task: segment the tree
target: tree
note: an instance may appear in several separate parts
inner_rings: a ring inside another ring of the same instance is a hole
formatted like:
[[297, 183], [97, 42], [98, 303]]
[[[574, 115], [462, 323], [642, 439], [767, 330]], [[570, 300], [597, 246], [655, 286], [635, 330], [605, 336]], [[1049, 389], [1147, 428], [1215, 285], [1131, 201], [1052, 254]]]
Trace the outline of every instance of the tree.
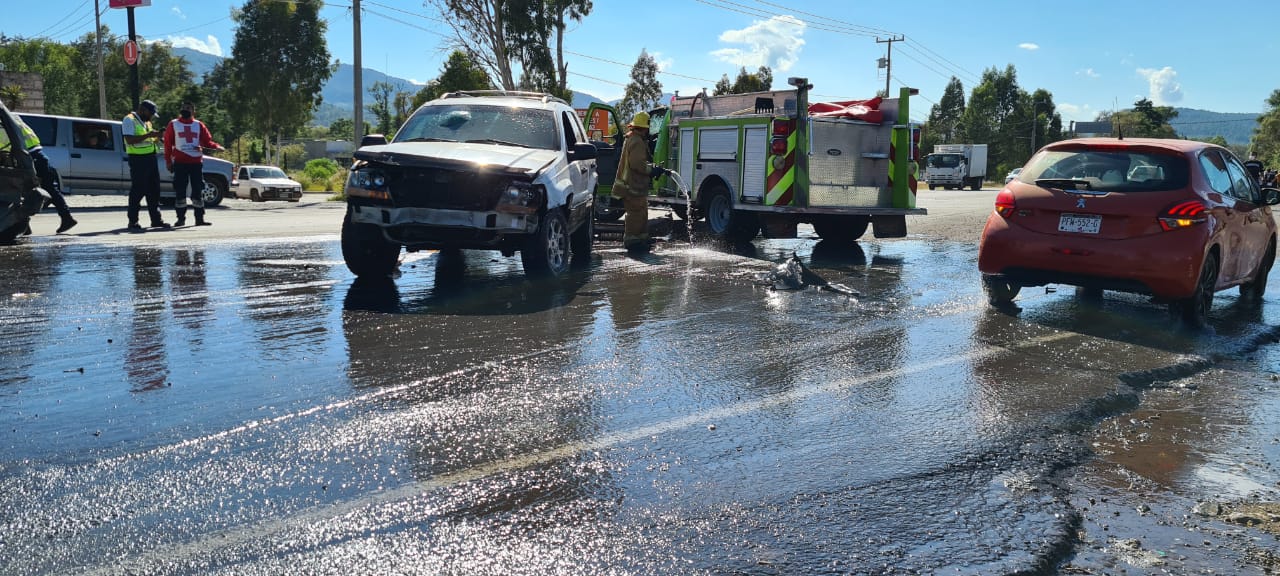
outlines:
[[721, 79], [714, 86], [712, 95], [717, 96], [732, 94], [733, 86], [727, 74], [723, 74]]
[[772, 70], [766, 66], [762, 66], [754, 73], [750, 73], [742, 66], [734, 82], [730, 83], [727, 73], [714, 86], [713, 95], [740, 94], [767, 91], [771, 89], [772, 83]]
[[[350, 118], [339, 118], [331, 123], [328, 130], [329, 138], [336, 140], [352, 140], [354, 137], [354, 121]], [[368, 134], [373, 132], [372, 127], [366, 122], [362, 134]]]
[[1251, 141], [1250, 152], [1271, 168], [1280, 168], [1280, 90], [1274, 90], [1266, 101], [1267, 109], [1258, 119], [1258, 123]]
[[566, 28], [567, 21], [581, 22], [593, 9], [592, 0], [546, 0], [546, 4], [551, 17], [551, 22], [555, 35], [555, 46], [557, 94], [568, 101], [572, 100], [572, 94], [568, 87], [568, 66], [564, 59], [563, 40]]
[[952, 143], [958, 140], [961, 123], [965, 108], [965, 99], [963, 86], [960, 80], [953, 76], [947, 85], [939, 102], [931, 108], [927, 122], [931, 133], [936, 135], [938, 143]]
[[1099, 121], [1110, 121], [1113, 126], [1113, 130], [1126, 137], [1169, 138], [1178, 138], [1176, 131], [1169, 122], [1179, 114], [1174, 108], [1165, 106], [1156, 106], [1148, 99], [1142, 98], [1136, 101], [1132, 109], [1101, 113], [1097, 116]]
[[648, 110], [660, 104], [662, 95], [662, 85], [657, 79], [658, 67], [655, 59], [643, 50], [631, 70], [631, 82], [625, 87], [624, 96], [617, 109], [618, 113], [625, 118], [629, 118], [637, 112]]
[[494, 88], [486, 72], [462, 50], [456, 50], [451, 53], [441, 70], [440, 76], [426, 84], [414, 97], [412, 101], [412, 108], [415, 109], [430, 100], [437, 98], [446, 93], [457, 91], [478, 90], [490, 90]]
[[1001, 170], [1005, 167], [1019, 165], [1029, 157], [1032, 124], [1031, 105], [1031, 96], [1018, 86], [1015, 68], [1010, 64], [1002, 72], [993, 67], [984, 71], [981, 82], [973, 88], [961, 118], [962, 133], [958, 139], [968, 143], [988, 143], [988, 166]]
[[393, 98], [397, 88], [387, 81], [377, 81], [367, 90], [374, 102], [365, 107], [375, 120], [374, 128], [379, 134], [390, 135], [394, 130], [395, 112], [393, 108]]
[[[79, 65], [75, 46], [59, 44], [50, 40], [38, 39], [26, 40], [18, 38], [6, 37], [0, 40], [0, 64], [9, 72], [33, 72], [42, 74], [45, 91], [45, 109], [47, 113], [64, 115], [83, 116], [86, 111], [79, 107], [79, 94], [90, 85], [96, 87], [96, 82], [86, 85], [88, 68], [83, 68]], [[95, 99], [94, 116], [98, 112]]]
[[512, 66], [512, 48], [508, 41], [508, 27], [506, 19], [509, 14], [508, 0], [427, 0], [438, 7], [454, 31], [456, 41], [476, 63], [486, 71], [493, 82], [505, 90], [514, 90], [517, 86]]
[[268, 137], [275, 135], [278, 144], [282, 133], [292, 133], [309, 119], [312, 112], [321, 102], [321, 90], [333, 71], [324, 35], [328, 26], [318, 17], [323, 0], [297, 0], [290, 2], [265, 2], [247, 0], [243, 8], [233, 14], [233, 18], [237, 25], [230, 66], [233, 92], [238, 105], [234, 110], [235, 115], [256, 133]]
[[14, 84], [0, 87], [0, 100], [11, 110], [15, 110], [21, 107], [26, 97], [25, 93], [20, 85]]

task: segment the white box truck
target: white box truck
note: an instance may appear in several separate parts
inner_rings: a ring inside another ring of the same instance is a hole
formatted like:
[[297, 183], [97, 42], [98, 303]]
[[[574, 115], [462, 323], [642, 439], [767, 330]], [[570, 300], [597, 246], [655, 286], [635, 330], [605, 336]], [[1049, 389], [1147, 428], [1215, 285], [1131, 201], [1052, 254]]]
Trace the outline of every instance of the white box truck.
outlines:
[[968, 187], [975, 191], [981, 188], [986, 175], [988, 146], [984, 144], [939, 144], [934, 147], [934, 152], [925, 157], [925, 180], [931, 190], [941, 187], [948, 189], [961, 189]]

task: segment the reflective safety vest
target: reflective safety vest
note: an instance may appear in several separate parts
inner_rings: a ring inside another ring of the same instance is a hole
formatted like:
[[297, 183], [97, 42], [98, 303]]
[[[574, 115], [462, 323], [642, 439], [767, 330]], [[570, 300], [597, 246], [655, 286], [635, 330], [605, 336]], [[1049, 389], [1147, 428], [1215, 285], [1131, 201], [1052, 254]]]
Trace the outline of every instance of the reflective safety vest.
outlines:
[[33, 152], [42, 148], [39, 138], [34, 131], [17, 116], [13, 116], [23, 136], [23, 145], [26, 150]]
[[[157, 146], [154, 139], [147, 139], [141, 143], [135, 144], [131, 144], [126, 141], [125, 146], [127, 154], [132, 155], [142, 155], [155, 154], [157, 151]], [[150, 122], [144, 122], [135, 112], [126, 117], [126, 120], [133, 119], [133, 135], [138, 136], [144, 135], [152, 131]]]

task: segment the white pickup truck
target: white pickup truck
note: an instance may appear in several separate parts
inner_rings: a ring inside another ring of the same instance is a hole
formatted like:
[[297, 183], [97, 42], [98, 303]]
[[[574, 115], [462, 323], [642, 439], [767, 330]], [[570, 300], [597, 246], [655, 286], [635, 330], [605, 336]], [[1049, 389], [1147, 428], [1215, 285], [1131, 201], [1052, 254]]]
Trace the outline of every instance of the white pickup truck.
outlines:
[[261, 202], [269, 200], [286, 200], [292, 202], [297, 202], [301, 199], [303, 192], [301, 183], [291, 179], [278, 167], [262, 165], [244, 165], [239, 168], [238, 175], [238, 182], [232, 186], [232, 196], [238, 198], [247, 198], [254, 202]]
[[[128, 194], [131, 187], [130, 171], [122, 137], [121, 121], [22, 113], [20, 117], [39, 137], [45, 153], [58, 175], [64, 192], [78, 194]], [[206, 155], [203, 162], [204, 183], [203, 198], [205, 206], [217, 206], [234, 183], [234, 164], [222, 159]], [[161, 201], [172, 202], [175, 196], [172, 174], [166, 168], [162, 154], [156, 154], [161, 178]]]

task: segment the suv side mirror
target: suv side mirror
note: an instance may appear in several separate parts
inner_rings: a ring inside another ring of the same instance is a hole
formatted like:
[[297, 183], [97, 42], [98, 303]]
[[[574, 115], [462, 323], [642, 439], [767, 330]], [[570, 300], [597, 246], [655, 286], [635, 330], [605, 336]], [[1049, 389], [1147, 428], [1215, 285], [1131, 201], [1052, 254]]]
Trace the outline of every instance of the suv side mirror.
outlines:
[[598, 158], [598, 150], [593, 144], [587, 143], [577, 143], [572, 146], [568, 153], [568, 161], [592, 160]]
[[1275, 205], [1280, 204], [1280, 189], [1274, 188], [1262, 188], [1263, 203], [1267, 205]]
[[382, 145], [387, 144], [387, 139], [385, 135], [379, 134], [368, 134], [363, 136], [359, 147]]

